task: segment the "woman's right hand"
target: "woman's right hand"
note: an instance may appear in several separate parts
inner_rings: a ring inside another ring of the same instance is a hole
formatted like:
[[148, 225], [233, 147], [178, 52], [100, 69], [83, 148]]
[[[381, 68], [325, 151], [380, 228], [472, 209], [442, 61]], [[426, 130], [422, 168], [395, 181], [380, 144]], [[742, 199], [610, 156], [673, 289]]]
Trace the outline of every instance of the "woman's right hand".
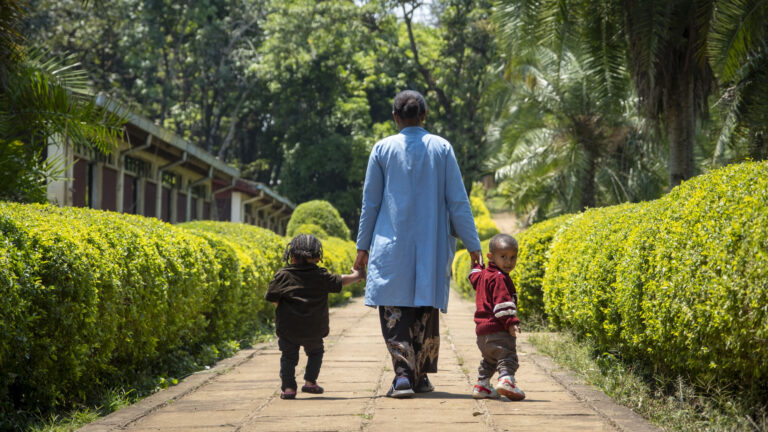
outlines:
[[366, 276], [366, 271], [368, 263], [369, 254], [368, 251], [362, 250], [358, 250], [357, 255], [355, 261], [353, 265], [353, 269], [358, 270], [360, 273], [363, 280]]

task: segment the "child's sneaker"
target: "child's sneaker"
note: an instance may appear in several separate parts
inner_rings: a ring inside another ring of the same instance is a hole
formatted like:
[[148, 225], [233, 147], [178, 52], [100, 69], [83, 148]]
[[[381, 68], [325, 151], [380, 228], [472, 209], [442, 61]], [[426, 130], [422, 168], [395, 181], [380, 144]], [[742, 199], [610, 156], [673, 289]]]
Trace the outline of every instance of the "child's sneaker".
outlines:
[[396, 398], [406, 398], [414, 396], [414, 391], [411, 386], [409, 379], [407, 377], [399, 376], [393, 381], [392, 385], [386, 395], [386, 396]]
[[489, 379], [485, 379], [483, 380], [479, 380], [474, 386], [472, 395], [474, 399], [482, 399], [487, 398], [496, 399], [500, 397], [496, 390], [490, 385]]
[[525, 399], [525, 393], [517, 387], [515, 381], [514, 377], [510, 376], [504, 376], [499, 378], [496, 389], [499, 394], [508, 398], [515, 401], [519, 401]]

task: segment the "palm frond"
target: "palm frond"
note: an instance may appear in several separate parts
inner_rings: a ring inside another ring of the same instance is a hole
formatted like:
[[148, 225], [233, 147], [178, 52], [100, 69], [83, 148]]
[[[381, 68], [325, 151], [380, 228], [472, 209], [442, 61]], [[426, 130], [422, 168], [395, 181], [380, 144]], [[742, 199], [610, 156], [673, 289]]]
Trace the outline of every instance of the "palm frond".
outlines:
[[764, 0], [731, 0], [717, 3], [709, 36], [709, 53], [714, 61], [714, 68], [720, 79], [724, 81], [729, 81], [734, 79], [742, 65], [747, 59], [751, 51], [759, 47], [761, 42], [765, 42], [768, 29], [768, 3]]

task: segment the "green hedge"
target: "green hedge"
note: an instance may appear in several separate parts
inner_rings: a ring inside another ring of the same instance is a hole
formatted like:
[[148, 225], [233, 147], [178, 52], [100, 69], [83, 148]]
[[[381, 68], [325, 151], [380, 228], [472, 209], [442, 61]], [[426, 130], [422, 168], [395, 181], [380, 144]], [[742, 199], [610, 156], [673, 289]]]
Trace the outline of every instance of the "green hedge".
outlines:
[[346, 240], [350, 240], [350, 231], [341, 217], [337, 209], [333, 205], [326, 201], [320, 200], [313, 200], [298, 205], [292, 214], [287, 226], [287, 236], [292, 237], [298, 234], [297, 228], [305, 224], [314, 224], [319, 226], [330, 236], [337, 237]]
[[518, 294], [518, 313], [521, 319], [534, 317], [541, 318], [545, 317], [542, 289], [542, 282], [545, 272], [549, 248], [553, 238], [560, 228], [571, 219], [574, 215], [565, 215], [540, 222], [531, 226], [523, 232], [516, 235], [519, 246], [517, 266], [511, 274], [512, 279], [515, 284]]
[[[468, 250], [464, 249], [456, 252], [452, 266], [452, 274], [460, 293], [466, 298], [471, 299], [475, 299], [475, 292], [468, 279], [469, 272], [471, 269], [471, 262]], [[484, 261], [487, 261], [486, 255], [488, 254], [489, 240], [480, 241]]]
[[145, 367], [177, 349], [198, 344], [208, 337], [206, 316], [219, 287], [217, 276], [221, 267], [205, 240], [153, 219], [71, 208], [0, 203], [0, 225], [3, 275], [0, 298], [0, 411], [8, 412], [18, 407], [33, 407], [44, 409], [62, 401], [83, 400], [93, 388], [113, 381], [115, 375], [126, 374]]
[[[44, 412], [55, 406], [83, 402], [108, 386], [135, 384], [132, 379], [162, 368], [165, 363], [183, 353], [193, 353], [234, 340], [249, 339], [274, 317], [274, 307], [262, 299], [267, 285], [278, 268], [286, 264], [281, 259], [288, 239], [261, 228], [248, 225], [205, 221], [173, 226], [153, 218], [76, 208], [0, 203], [0, 418], [6, 418], [21, 410], [35, 409]], [[323, 264], [333, 271], [346, 272], [352, 267], [356, 250], [352, 241], [330, 238], [323, 240], [326, 257]], [[362, 291], [362, 284], [354, 284], [330, 300], [334, 304]]]
[[624, 205], [585, 212], [560, 231], [553, 242], [543, 284], [546, 309], [555, 324], [595, 340], [600, 348], [646, 364], [658, 373], [684, 375], [695, 382], [765, 389], [768, 384], [768, 230], [768, 163], [745, 163], [711, 172], [686, 182], [661, 199], [646, 203]]

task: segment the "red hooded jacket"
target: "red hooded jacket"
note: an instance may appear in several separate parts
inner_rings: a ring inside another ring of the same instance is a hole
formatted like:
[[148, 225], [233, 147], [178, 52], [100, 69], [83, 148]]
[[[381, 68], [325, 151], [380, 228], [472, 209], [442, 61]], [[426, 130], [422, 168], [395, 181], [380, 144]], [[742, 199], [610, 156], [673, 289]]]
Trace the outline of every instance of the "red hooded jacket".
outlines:
[[508, 332], [510, 327], [519, 323], [517, 316], [517, 293], [511, 278], [492, 262], [489, 262], [488, 267], [484, 268], [478, 264], [473, 267], [468, 277], [476, 293], [476, 311], [474, 317], [477, 335], [484, 335], [497, 332]]

